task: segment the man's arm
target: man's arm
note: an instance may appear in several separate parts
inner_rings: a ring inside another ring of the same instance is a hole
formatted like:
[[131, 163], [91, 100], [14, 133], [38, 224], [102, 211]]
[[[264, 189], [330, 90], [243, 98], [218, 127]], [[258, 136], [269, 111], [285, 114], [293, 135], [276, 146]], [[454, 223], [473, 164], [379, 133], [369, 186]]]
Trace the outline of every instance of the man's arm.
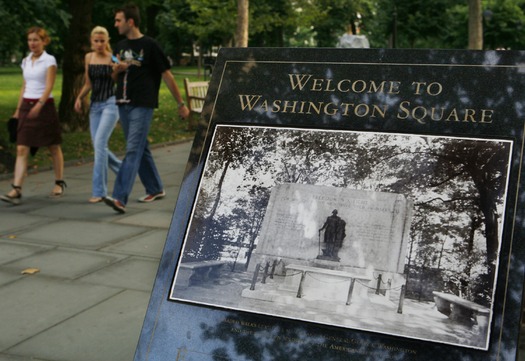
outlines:
[[189, 116], [189, 110], [185, 104], [182, 98], [181, 94], [171, 71], [168, 69], [162, 73], [162, 78], [170, 91], [173, 97], [177, 102], [179, 106], [179, 113], [180, 117], [184, 119]]

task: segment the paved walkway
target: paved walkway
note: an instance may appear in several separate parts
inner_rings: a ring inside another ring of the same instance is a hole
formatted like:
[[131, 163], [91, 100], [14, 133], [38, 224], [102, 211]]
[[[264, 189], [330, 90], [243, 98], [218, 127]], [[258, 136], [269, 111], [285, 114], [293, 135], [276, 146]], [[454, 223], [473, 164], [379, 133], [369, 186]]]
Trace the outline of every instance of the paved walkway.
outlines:
[[[103, 203], [90, 204], [86, 201], [90, 197], [92, 164], [65, 167], [65, 176], [68, 186], [64, 197], [57, 199], [46, 198], [54, 182], [52, 171], [47, 171], [28, 176], [23, 188], [23, 204], [14, 207], [0, 201], [0, 361], [132, 361], [133, 357], [180, 185], [191, 146], [189, 142], [153, 149], [153, 153], [167, 192], [166, 198], [145, 205], [136, 201], [145, 191], [137, 180], [125, 215], [119, 215]], [[10, 190], [11, 179], [0, 180], [0, 194]], [[21, 274], [32, 268], [40, 270], [34, 274]], [[110, 177], [111, 190], [114, 177]]]

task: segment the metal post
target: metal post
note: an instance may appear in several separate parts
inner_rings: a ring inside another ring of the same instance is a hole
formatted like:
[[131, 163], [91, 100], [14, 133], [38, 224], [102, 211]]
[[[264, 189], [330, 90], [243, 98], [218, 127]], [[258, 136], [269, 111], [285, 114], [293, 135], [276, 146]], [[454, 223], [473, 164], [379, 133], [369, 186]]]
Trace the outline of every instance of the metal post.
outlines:
[[302, 271], [301, 279], [299, 285], [299, 286], [297, 294], [297, 298], [301, 298], [302, 296], [302, 289], [304, 280], [306, 275], [306, 271]]
[[277, 260], [274, 260], [272, 266], [271, 272], [270, 274], [270, 278], [273, 279], [275, 271], [276, 266], [277, 264]]
[[405, 292], [406, 288], [405, 285], [402, 285], [400, 293], [400, 297], [399, 302], [397, 313], [402, 314], [403, 310], [403, 304], [405, 296]]
[[347, 299], [346, 305], [350, 305], [355, 283], [355, 278], [352, 278], [350, 284]]
[[260, 263], [258, 263], [255, 268], [254, 274], [252, 280], [250, 288], [250, 290], [255, 290], [255, 286], [258, 276], [260, 268]]
[[382, 274], [379, 274], [378, 278], [377, 283], [375, 294], [378, 295], [380, 294], [380, 288], [382, 280]]
[[268, 275], [269, 267], [269, 262], [267, 262], [265, 266], [263, 275], [261, 283], [264, 284], [266, 283], [266, 279]]

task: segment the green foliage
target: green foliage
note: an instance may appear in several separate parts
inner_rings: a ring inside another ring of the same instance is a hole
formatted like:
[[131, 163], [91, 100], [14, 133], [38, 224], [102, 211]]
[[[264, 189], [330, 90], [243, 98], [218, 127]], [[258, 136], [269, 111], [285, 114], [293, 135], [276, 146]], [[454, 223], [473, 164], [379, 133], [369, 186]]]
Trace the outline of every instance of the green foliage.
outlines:
[[[166, 86], [163, 82], [160, 91], [159, 108], [154, 111], [153, 120], [148, 139], [152, 145], [193, 138], [194, 133], [188, 128], [188, 122], [179, 120], [178, 108]], [[20, 91], [22, 79], [20, 67], [10, 67], [8, 68], [0, 68], [0, 77], [2, 81], [0, 85], [0, 140], [7, 142], [7, 133], [5, 124], [14, 112]], [[93, 151], [89, 131], [64, 133], [62, 147], [66, 163], [77, 162], [90, 162], [93, 158]], [[32, 170], [50, 169], [52, 165], [52, 160], [47, 150], [42, 150], [37, 153], [35, 157], [31, 158], [29, 166]], [[122, 130], [118, 124], [110, 140], [110, 149], [119, 154], [123, 154], [125, 147], [125, 142]], [[187, 77], [194, 81], [199, 79], [194, 75], [196, 68], [174, 68], [174, 72], [185, 70], [184, 75], [174, 74], [184, 99], [185, 95], [182, 79]], [[63, 77], [59, 70], [53, 93], [58, 105], [61, 96], [60, 85]], [[9, 143], [7, 151], [15, 155], [15, 146]], [[7, 169], [6, 172], [12, 172], [12, 169]]]
[[495, 49], [503, 47], [509, 49], [521, 49], [525, 43], [525, 35], [524, 31], [525, 21], [525, 16], [524, 12], [525, 6], [522, 2], [521, 7], [513, 1], [506, 1], [496, 1], [491, 10], [493, 14], [491, 18], [484, 21], [485, 32], [484, 41], [484, 47], [487, 49]]
[[[258, 47], [307, 46], [331, 47], [336, 45], [338, 37], [344, 33], [349, 24], [359, 25], [362, 34], [369, 38], [371, 47], [428, 48], [450, 48], [465, 49], [468, 44], [468, 3], [451, 0], [434, 0], [431, 7], [427, 2], [416, 0], [289, 0], [285, 1], [259, 0], [250, 2], [249, 45]], [[142, 21], [141, 29], [147, 34], [157, 37], [168, 54], [178, 63], [184, 53], [192, 53], [193, 44], [199, 45], [205, 52], [213, 46], [232, 46], [236, 26], [237, 0], [140, 0], [135, 2], [141, 7]], [[49, 30], [54, 40], [48, 49], [60, 60], [64, 51], [63, 44], [69, 29], [70, 15], [68, 2], [64, 0], [26, 0], [17, 2], [0, 0], [0, 16], [10, 21], [0, 34], [0, 64], [7, 64], [13, 56], [18, 60], [26, 53], [25, 32], [29, 26], [40, 25]], [[525, 46], [525, 0], [482, 0], [482, 10], [490, 10], [493, 17], [484, 19], [485, 49], [500, 48], [519, 49]], [[118, 0], [94, 1], [92, 24], [105, 26], [109, 30], [113, 44], [122, 38], [114, 29], [113, 10], [124, 3]], [[396, 44], [392, 44], [395, 32]]]
[[0, 0], [0, 17], [6, 21], [0, 33], [0, 64], [10, 63], [12, 55], [18, 60], [27, 52], [26, 37], [26, 32], [29, 27], [34, 26], [40, 26], [46, 29], [49, 33], [52, 39], [52, 43], [48, 48], [53, 53], [61, 53], [63, 49], [61, 39], [61, 35], [69, 25], [70, 16], [60, 0], [34, 0], [16, 1]]

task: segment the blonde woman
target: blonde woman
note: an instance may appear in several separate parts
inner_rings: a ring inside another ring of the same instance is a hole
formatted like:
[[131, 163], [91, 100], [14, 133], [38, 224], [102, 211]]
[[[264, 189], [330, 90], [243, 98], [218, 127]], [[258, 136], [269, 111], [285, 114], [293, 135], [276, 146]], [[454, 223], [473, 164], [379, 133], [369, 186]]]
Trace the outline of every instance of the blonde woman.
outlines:
[[24, 79], [16, 109], [13, 118], [18, 118], [17, 139], [17, 151], [12, 189], [0, 197], [1, 200], [14, 205], [20, 204], [22, 197], [22, 185], [27, 171], [28, 159], [31, 147], [48, 147], [52, 156], [55, 179], [54, 187], [50, 195], [52, 197], [59, 197], [63, 195], [66, 184], [63, 179], [63, 154], [61, 148], [61, 129], [52, 93], [56, 77], [57, 67], [56, 59], [45, 51], [45, 47], [51, 42], [50, 38], [45, 29], [38, 27], [32, 27], [27, 32], [27, 40], [30, 53], [21, 63]]
[[94, 151], [94, 164], [92, 182], [92, 195], [88, 202], [95, 203], [102, 201], [107, 195], [108, 166], [113, 172], [118, 173], [121, 162], [108, 148], [108, 142], [118, 119], [118, 110], [115, 99], [114, 81], [111, 77], [112, 71], [112, 55], [108, 32], [104, 27], [98, 26], [92, 30], [90, 39], [92, 51], [85, 56], [85, 82], [75, 102], [75, 111], [82, 112], [83, 100], [91, 91], [89, 113], [90, 129]]

